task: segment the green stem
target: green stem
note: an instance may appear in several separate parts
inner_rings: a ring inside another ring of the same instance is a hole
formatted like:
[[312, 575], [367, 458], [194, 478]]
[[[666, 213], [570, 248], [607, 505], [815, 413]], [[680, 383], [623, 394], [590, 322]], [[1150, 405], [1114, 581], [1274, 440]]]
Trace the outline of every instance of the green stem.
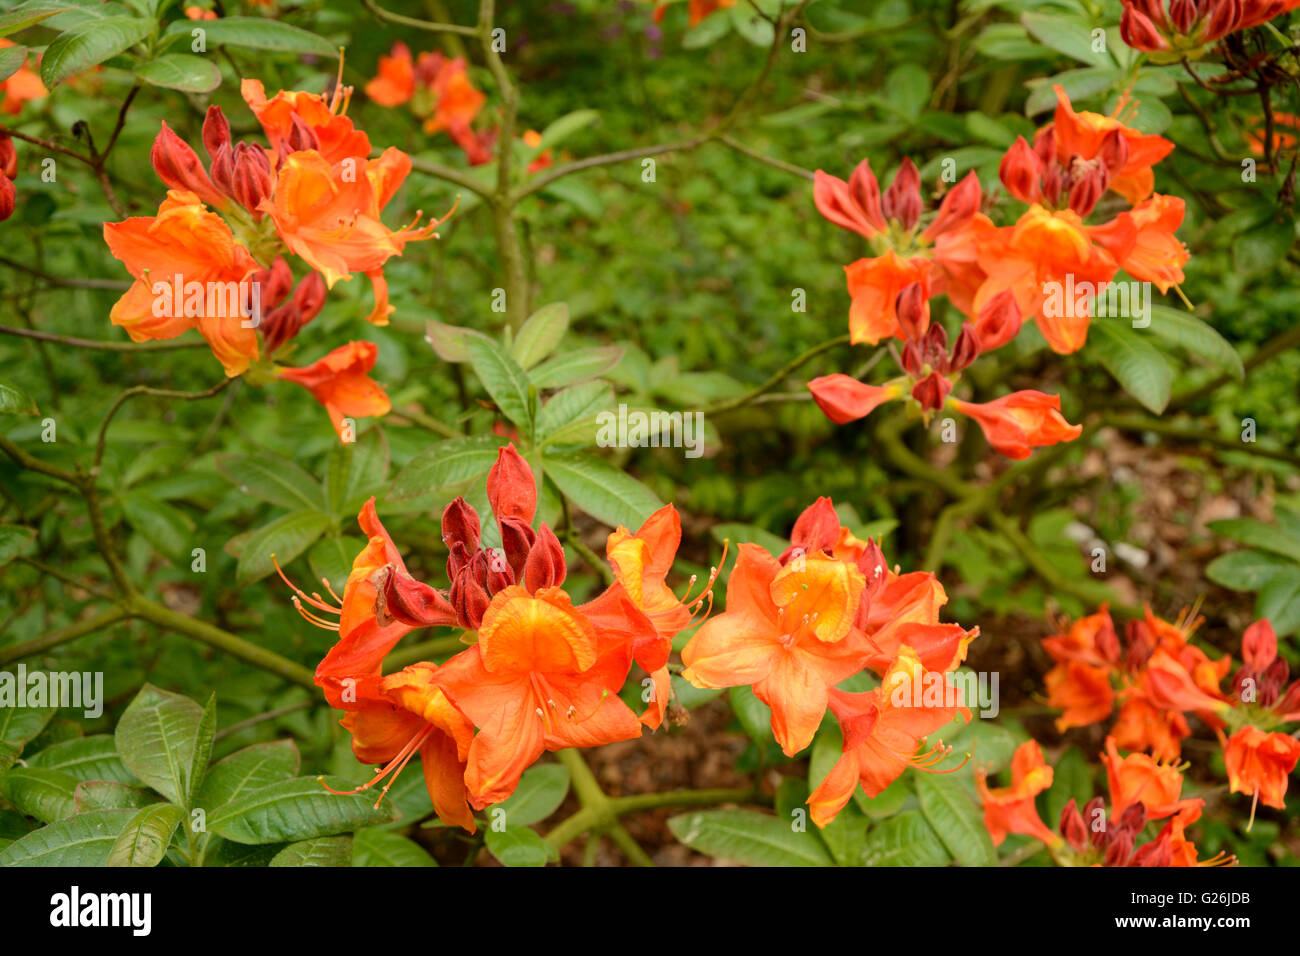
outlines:
[[784, 366], [763, 383], [745, 394], [721, 401], [709, 406], [693, 409], [707, 415], [718, 414], [741, 407], [782, 384], [796, 370], [819, 355], [836, 347], [850, 343], [850, 335], [846, 333], [821, 343], [806, 351]]
[[26, 642], [0, 649], [0, 665], [6, 665], [15, 661], [42, 653], [55, 647], [130, 618], [132, 614], [125, 606], [115, 605], [94, 615]]

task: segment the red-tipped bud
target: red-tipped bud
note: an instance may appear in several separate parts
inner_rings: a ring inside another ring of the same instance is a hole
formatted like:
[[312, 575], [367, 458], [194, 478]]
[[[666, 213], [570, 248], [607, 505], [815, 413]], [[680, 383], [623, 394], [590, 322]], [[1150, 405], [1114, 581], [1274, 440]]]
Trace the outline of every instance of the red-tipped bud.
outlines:
[[[471, 630], [477, 630], [490, 603], [490, 596], [484, 585], [476, 579], [474, 561], [462, 569], [453, 582], [450, 593], [450, 602], [456, 611], [459, 624]], [[475, 557], [482, 562], [483, 557], [481, 552]], [[486, 566], [484, 562], [483, 570], [486, 578]]]
[[213, 104], [209, 106], [202, 129], [202, 139], [210, 159], [214, 159], [222, 146], [231, 147], [231, 135], [229, 123], [218, 105]]
[[291, 270], [283, 257], [277, 256], [269, 269], [263, 269], [253, 275], [252, 279], [260, 288], [261, 305], [265, 308], [273, 308], [281, 304], [293, 289], [293, 280]]
[[497, 462], [492, 466], [487, 479], [487, 494], [494, 515], [500, 520], [509, 517], [520, 517], [526, 524], [531, 523], [536, 510], [537, 494], [534, 476], [531, 468], [512, 443], [499, 449]]
[[527, 521], [514, 515], [499, 519], [499, 526], [502, 539], [502, 548], [516, 581], [521, 579], [527, 558], [536, 540], [536, 533]]
[[1147, 811], [1144, 802], [1138, 801], [1125, 808], [1119, 819], [1117, 826], [1128, 833], [1136, 835], [1146, 823], [1147, 817]]
[[1057, 162], [1045, 166], [1041, 182], [1041, 199], [1049, 205], [1054, 206], [1059, 204], [1061, 195], [1066, 185], [1066, 177], [1063, 169]]
[[866, 579], [864, 594], [868, 599], [873, 598], [883, 590], [888, 582], [888, 567], [879, 544], [876, 539], [868, 539], [865, 547], [857, 560], [857, 566]]
[[1069, 208], [1081, 217], [1088, 215], [1109, 186], [1109, 174], [1104, 165], [1097, 165], [1088, 170], [1070, 186], [1068, 201]]
[[1057, 160], [1057, 141], [1055, 133], [1055, 124], [1053, 123], [1041, 128], [1036, 132], [1033, 143], [1033, 152], [1040, 161], [1045, 172], [1048, 167], [1054, 165]]
[[[831, 498], [822, 495], [810, 506], [803, 511], [793, 526], [790, 539], [792, 548], [802, 548], [805, 553], [820, 551], [831, 553], [839, 536], [840, 520]], [[783, 564], [791, 553], [789, 549], [782, 557]]]
[[1169, 7], [1169, 17], [1175, 30], [1182, 35], [1187, 35], [1191, 34], [1198, 18], [1196, 0], [1171, 0]]
[[233, 147], [228, 144], [221, 144], [210, 165], [211, 180], [215, 188], [227, 197], [234, 198], [234, 184], [235, 156]]
[[1108, 613], [1095, 638], [1095, 644], [1101, 655], [1107, 662], [1114, 665], [1119, 663], [1122, 653], [1120, 643]]
[[1058, 829], [1071, 847], [1077, 851], [1082, 851], [1088, 848], [1088, 835], [1087, 826], [1083, 817], [1077, 807], [1075, 799], [1071, 798], [1063, 809], [1060, 819]]
[[1271, 664], [1277, 656], [1277, 638], [1270, 621], [1265, 618], [1252, 623], [1244, 632], [1242, 640], [1242, 657], [1246, 667], [1255, 672], [1261, 672]]
[[1112, 129], [1103, 139], [1098, 151], [1097, 157], [1112, 174], [1122, 169], [1128, 161], [1129, 155], [1129, 149], [1128, 142], [1120, 129]]
[[311, 272], [300, 282], [294, 292], [293, 303], [301, 312], [303, 324], [309, 322], [317, 316], [323, 307], [327, 294], [327, 287], [323, 278], [319, 273]]
[[1091, 843], [1098, 848], [1107, 844], [1109, 837], [1109, 829], [1105, 815], [1105, 805], [1103, 797], [1097, 796], [1088, 801], [1083, 812]]
[[0, 172], [0, 221], [4, 221], [11, 217], [16, 207], [16, 189], [13, 183], [5, 173]]
[[1022, 324], [1022, 313], [1012, 290], [1006, 289], [991, 297], [980, 310], [976, 318], [975, 327], [983, 351], [992, 351], [1005, 345], [1014, 339], [1019, 332]]
[[516, 573], [504, 548], [489, 548], [484, 553], [487, 567], [486, 586], [488, 592], [494, 594], [516, 583], [518, 579]]
[[913, 386], [912, 395], [920, 404], [923, 410], [936, 410], [941, 409], [946, 398], [952, 388], [951, 382], [945, 377], [937, 372], [932, 372]]
[[8, 134], [0, 133], [0, 172], [11, 180], [16, 178], [18, 169], [17, 152], [13, 140]]
[[[480, 542], [481, 526], [480, 519], [474, 508], [459, 496], [444, 508], [442, 519], [442, 539], [450, 549], [459, 544], [464, 552], [464, 558], [478, 550]], [[461, 570], [459, 564], [454, 571]], [[455, 572], [450, 574], [454, 578]]]
[[1120, 32], [1125, 44], [1134, 49], [1149, 52], [1156, 52], [1169, 49], [1169, 44], [1156, 27], [1152, 20], [1145, 14], [1130, 6], [1126, 6], [1120, 20]]
[[[1300, 679], [1290, 685], [1277, 703], [1275, 709], [1280, 713], [1286, 715], [1300, 715]], [[1292, 717], [1288, 719], [1300, 719], [1300, 717]]]
[[1212, 6], [1208, 19], [1205, 23], [1200, 35], [1201, 43], [1207, 43], [1217, 39], [1237, 29], [1243, 20], [1243, 9], [1242, 0], [1219, 0]]
[[319, 139], [315, 132], [300, 116], [295, 113], [292, 118], [292, 125], [287, 138], [287, 142], [291, 152], [320, 149]]
[[1107, 846], [1104, 857], [1103, 865], [1107, 867], [1119, 867], [1126, 866], [1132, 853], [1134, 842], [1133, 834], [1126, 830], [1117, 830], [1112, 836]]
[[260, 219], [262, 214], [257, 211], [259, 205], [270, 196], [273, 183], [270, 161], [265, 152], [260, 146], [241, 143], [236, 146], [232, 182], [234, 197], [241, 205], [255, 214], [254, 219]]
[[893, 181], [881, 198], [881, 210], [885, 219], [897, 221], [906, 230], [912, 230], [919, 221], [923, 206], [920, 189], [921, 183], [918, 170], [909, 158], [904, 158]]
[[210, 204], [220, 206], [225, 204], [224, 199], [217, 191], [194, 150], [163, 122], [151, 150], [151, 163], [160, 180], [170, 188], [191, 191]]
[[1129, 865], [1135, 867], [1167, 867], [1171, 865], [1173, 858], [1173, 853], [1168, 829], [1162, 831], [1158, 838], [1140, 847], [1133, 853]]
[[895, 306], [897, 320], [905, 340], [920, 340], [929, 327], [930, 309], [926, 290], [921, 282], [913, 282], [903, 288], [896, 299]]
[[919, 378], [923, 373], [924, 360], [919, 345], [914, 341], [910, 340], [902, 347], [900, 355], [900, 363], [905, 372], [913, 378]]
[[1001, 162], [999, 169], [999, 176], [1004, 186], [1013, 197], [1022, 201], [1032, 203], [1039, 199], [1044, 162], [1022, 137], [1017, 137], [1016, 142], [1008, 149]]
[[953, 349], [951, 358], [948, 364], [949, 372], [959, 372], [970, 366], [981, 352], [981, 344], [979, 335], [969, 322], [964, 322]]
[[842, 424], [867, 416], [879, 405], [899, 397], [898, 387], [868, 385], [841, 373], [816, 378], [807, 383], [820, 410], [835, 424]]
[[566, 577], [567, 569], [562, 545], [546, 523], [542, 523], [524, 567], [524, 586], [531, 594], [542, 588], [560, 586]]
[[413, 627], [454, 625], [457, 621], [456, 611], [445, 595], [428, 585], [417, 580], [396, 566], [387, 565], [372, 573], [370, 580], [376, 591], [375, 616], [380, 627], [385, 627], [395, 621]]

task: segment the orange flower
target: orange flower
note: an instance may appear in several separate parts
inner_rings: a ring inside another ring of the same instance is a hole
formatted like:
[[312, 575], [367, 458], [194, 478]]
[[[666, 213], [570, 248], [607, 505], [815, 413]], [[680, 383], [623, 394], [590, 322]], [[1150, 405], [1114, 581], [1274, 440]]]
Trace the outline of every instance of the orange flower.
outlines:
[[898, 322], [895, 304], [900, 291], [915, 282], [921, 282], [928, 300], [928, 261], [922, 258], [903, 259], [891, 248], [879, 257], [860, 259], [845, 268], [848, 290], [852, 300], [849, 317], [851, 343], [875, 345], [885, 338], [894, 337], [902, 341], [906, 338]]
[[1154, 705], [1135, 687], [1127, 690], [1127, 698], [1121, 706], [1111, 732], [1118, 746], [1128, 750], [1149, 752], [1155, 759], [1162, 761], [1177, 761], [1181, 752], [1181, 740], [1189, 736], [1191, 731], [1186, 719], [1179, 711], [1162, 709]]
[[1120, 650], [1113, 623], [1107, 605], [1103, 604], [1098, 612], [1080, 619], [1072, 624], [1067, 633], [1050, 636], [1042, 640], [1043, 647], [1059, 663], [1074, 661], [1098, 667], [1110, 667], [1118, 661]]
[[1087, 111], [1075, 112], [1062, 86], [1056, 85], [1054, 89], [1058, 98], [1053, 127], [1057, 159], [1068, 166], [1076, 157], [1091, 161], [1100, 154], [1109, 134], [1118, 130], [1125, 147], [1126, 159], [1110, 180], [1109, 188], [1124, 197], [1131, 204], [1136, 205], [1151, 196], [1154, 183], [1153, 166], [1173, 150], [1175, 144], [1159, 135], [1145, 135], [1125, 125], [1116, 118]]
[[368, 783], [350, 793], [360, 792], [386, 780], [379, 799], [383, 797], [416, 752], [421, 760], [426, 786], [438, 817], [446, 825], [459, 826], [474, 834], [477, 827], [468, 803], [465, 781], [466, 761], [473, 737], [473, 727], [436, 686], [437, 665], [423, 661], [382, 679], [380, 696], [366, 697], [358, 708], [348, 710], [340, 724], [352, 734], [352, 749], [359, 762], [384, 765]]
[[430, 54], [428, 61], [422, 53], [420, 71], [428, 75], [428, 86], [434, 99], [432, 114], [425, 121], [423, 127], [425, 133], [431, 135], [446, 130], [455, 137], [463, 136], [486, 101], [486, 96], [472, 85], [465, 60], [461, 58], [447, 59], [438, 54]]
[[367, 376], [377, 360], [378, 348], [374, 343], [354, 341], [335, 349], [312, 365], [301, 368], [284, 368], [279, 373], [280, 377], [304, 386], [326, 409], [331, 422], [343, 442], [348, 440], [345, 430], [347, 418], [382, 416], [390, 410], [391, 404], [382, 387]]
[[393, 107], [404, 104], [412, 98], [415, 90], [415, 77], [414, 62], [409, 48], [400, 41], [394, 44], [390, 55], [381, 55], [378, 61], [377, 76], [368, 82], [364, 88], [365, 95], [380, 106]]
[[902, 386], [894, 384], [881, 386], [868, 385], [843, 374], [836, 373], [811, 380], [806, 384], [820, 409], [834, 424], [843, 424], [867, 416], [878, 406], [902, 396]]
[[1246, 726], [1235, 732], [1228, 741], [1223, 753], [1231, 792], [1250, 794], [1264, 805], [1278, 809], [1285, 809], [1284, 798], [1288, 784], [1288, 777], [1300, 759], [1300, 741], [1283, 732], [1266, 733], [1252, 726]]
[[1089, 235], [1114, 258], [1119, 267], [1138, 280], [1152, 282], [1163, 294], [1184, 280], [1183, 267], [1191, 256], [1174, 234], [1184, 219], [1184, 201], [1180, 198], [1155, 194], [1130, 211], [1122, 212], [1110, 223], [1088, 229]]
[[241, 95], [254, 113], [278, 158], [282, 160], [297, 150], [308, 149], [318, 151], [331, 166], [349, 158], [363, 164], [372, 150], [367, 134], [355, 128], [351, 120], [345, 115], [352, 88], [336, 85], [332, 98], [327, 101], [323, 95], [300, 91], [281, 91], [268, 100], [261, 80], [245, 79], [241, 81]]
[[1045, 677], [1049, 705], [1064, 711], [1054, 722], [1059, 733], [1071, 728], [1087, 726], [1110, 717], [1114, 703], [1114, 694], [1110, 681], [1110, 667], [1091, 666], [1074, 660], [1057, 664]]
[[[13, 74], [0, 81], [0, 112], [16, 116], [22, 111], [24, 105], [29, 101], [46, 97], [48, 92], [36, 71], [28, 67], [25, 62]], [[6, 38], [0, 38], [0, 49], [15, 46], [14, 42]]]
[[681, 540], [681, 518], [672, 505], [666, 505], [649, 517], [634, 535], [621, 525], [607, 539], [606, 554], [614, 573], [616, 585], [591, 604], [580, 608], [589, 615], [624, 595], [646, 616], [653, 627], [632, 644], [632, 654], [637, 663], [652, 676], [654, 691], [650, 707], [640, 719], [653, 730], [661, 725], [671, 694], [671, 682], [667, 664], [674, 637], [690, 624], [694, 610], [710, 595], [712, 580], [702, 595], [688, 604], [679, 599], [666, 583]]
[[478, 729], [468, 752], [465, 780], [473, 807], [481, 808], [504, 799], [513, 792], [523, 771], [546, 750], [594, 746], [638, 737], [642, 724], [618, 696], [632, 661], [627, 641], [611, 638], [571, 605], [569, 596], [559, 588], [541, 588], [534, 594], [515, 584], [495, 594], [478, 631], [478, 644], [453, 657], [437, 672], [437, 684]]
[[247, 304], [239, 284], [260, 268], [249, 252], [235, 241], [232, 232], [222, 219], [204, 207], [195, 194], [182, 190], [171, 190], [155, 216], [129, 218], [120, 223], [104, 223], [104, 237], [112, 255], [121, 261], [136, 280], [109, 313], [112, 323], [124, 327], [133, 341], [171, 339], [197, 326], [229, 377], [242, 374], [258, 353], [256, 331], [243, 312]]
[[328, 287], [351, 278], [351, 273], [364, 272], [372, 279], [376, 303], [367, 321], [385, 326], [390, 308], [381, 266], [391, 257], [401, 255], [406, 243], [436, 236], [437, 221], [416, 229], [415, 225], [394, 231], [384, 225], [378, 216], [411, 171], [410, 157], [392, 147], [351, 176], [314, 149], [291, 154], [280, 164], [273, 195], [258, 208], [269, 214], [286, 246], [324, 276]]
[[1087, 282], [1095, 289], [1112, 278], [1118, 267], [1111, 254], [1095, 241], [1079, 215], [1069, 208], [1052, 211], [1035, 202], [1012, 227], [985, 230], [978, 245], [977, 260], [988, 277], [974, 298], [974, 308], [980, 309], [999, 292], [1011, 289], [1023, 316], [1034, 318], [1052, 350], [1065, 355], [1078, 350], [1085, 342], [1090, 319], [1085, 302], [1049, 300], [1045, 289], [1065, 289], [1068, 283], [1075, 288]]
[[987, 772], [981, 769], [976, 771], [976, 790], [983, 806], [985, 824], [995, 846], [1001, 846], [1009, 832], [1031, 836], [1053, 848], [1064, 842], [1060, 836], [1049, 829], [1039, 817], [1035, 804], [1035, 796], [1051, 787], [1054, 769], [1046, 765], [1040, 746], [1032, 739], [1020, 744], [1013, 755], [1011, 767], [1012, 781], [1010, 787], [990, 789], [987, 785]]
[[807, 800], [813, 821], [821, 828], [829, 824], [852, 797], [859, 783], [868, 797], [875, 797], [911, 766], [933, 773], [932, 767], [951, 752], [941, 746], [918, 754], [921, 740], [952, 721], [959, 712], [969, 722], [971, 711], [961, 706], [958, 688], [951, 687], [944, 704], [917, 703], [930, 700], [929, 694], [918, 693], [916, 688], [926, 688], [931, 681], [943, 679], [941, 675], [928, 671], [912, 650], [904, 646], [879, 687], [865, 693], [852, 694], [832, 689], [829, 696], [830, 707], [840, 724], [844, 738], [842, 756]]
[[728, 583], [726, 612], [702, 625], [682, 652], [683, 677], [700, 689], [752, 685], [755, 695], [772, 709], [772, 731], [785, 753], [791, 757], [809, 745], [827, 709], [829, 690], [861, 668], [870, 649], [863, 633], [852, 625], [865, 587], [865, 576], [854, 566], [817, 552], [784, 567], [761, 547], [743, 543]]
[[1179, 800], [1183, 779], [1177, 767], [1159, 762], [1148, 754], [1132, 753], [1121, 759], [1114, 738], [1107, 736], [1106, 751], [1100, 756], [1106, 768], [1113, 815], [1119, 817], [1129, 806], [1140, 802], [1145, 806], [1148, 819], [1161, 819], [1177, 812], [1190, 801]]
[[1021, 459], [1028, 457], [1032, 448], [1052, 445], [1077, 438], [1081, 434], [1082, 426], [1069, 424], [1060, 413], [1060, 398], [1031, 390], [1021, 390], [987, 403], [968, 403], [952, 397], [947, 400], [950, 407], [976, 420], [993, 449], [1010, 458]]

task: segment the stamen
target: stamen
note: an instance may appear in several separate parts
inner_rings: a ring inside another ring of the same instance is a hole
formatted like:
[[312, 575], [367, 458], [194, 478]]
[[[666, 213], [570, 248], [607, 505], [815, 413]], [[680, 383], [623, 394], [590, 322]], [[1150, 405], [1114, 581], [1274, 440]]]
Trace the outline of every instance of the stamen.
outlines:
[[322, 582], [328, 592], [341, 606], [343, 602], [342, 598], [335, 592], [327, 577], [322, 576]]
[[352, 790], [344, 791], [335, 790], [322, 780], [322, 786], [329, 792], [336, 795], [353, 795], [369, 789], [386, 777], [390, 777], [373, 806], [377, 809], [403, 769], [413, 756], [418, 752], [419, 748], [434, 729], [433, 724], [426, 724], [420, 731], [416, 733], [385, 767], [376, 770], [376, 775], [368, 782]]
[[318, 595], [310, 596], [288, 578], [278, 564], [276, 556], [273, 552], [271, 558], [275, 570], [287, 586], [291, 588], [299, 598], [317, 608], [332, 614], [341, 614], [343, 608], [330, 606], [322, 601]]
[[336, 631], [340, 629], [340, 622], [335, 622], [327, 621], [309, 612], [302, 606], [302, 602], [297, 595], [294, 595], [291, 600], [299, 614], [306, 620], [314, 625], [322, 628]]

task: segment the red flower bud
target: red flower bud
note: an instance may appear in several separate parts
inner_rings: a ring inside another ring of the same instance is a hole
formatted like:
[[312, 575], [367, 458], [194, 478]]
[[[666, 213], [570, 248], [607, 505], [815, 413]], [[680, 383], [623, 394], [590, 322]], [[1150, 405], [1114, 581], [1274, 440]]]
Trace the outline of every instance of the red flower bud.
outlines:
[[514, 581], [521, 580], [527, 558], [536, 540], [536, 533], [525, 519], [514, 516], [508, 516], [499, 519], [499, 526], [502, 539], [502, 550], [513, 573]]
[[1104, 857], [1103, 865], [1107, 867], [1120, 867], [1128, 865], [1128, 861], [1133, 849], [1134, 839], [1131, 833], [1126, 830], [1118, 830], [1112, 836], [1107, 846]]
[[1125, 43], [1133, 49], [1149, 52], [1155, 52], [1169, 49], [1169, 43], [1160, 33], [1152, 19], [1132, 6], [1126, 6], [1121, 18], [1120, 27], [1121, 36]]
[[1055, 132], [1055, 124], [1053, 123], [1039, 129], [1035, 135], [1033, 146], [1033, 152], [1042, 164], [1044, 173], [1049, 166], [1056, 164], [1057, 159], [1057, 142]]
[[968, 322], [964, 322], [953, 349], [952, 355], [948, 365], [950, 372], [959, 372], [971, 365], [981, 352], [981, 345], [979, 336], [972, 325]]
[[168, 127], [164, 120], [151, 150], [151, 163], [160, 180], [170, 188], [192, 191], [208, 204], [220, 207], [225, 205], [225, 199], [215, 188], [197, 155], [190, 146]]
[[1252, 671], [1259, 672], [1268, 667], [1277, 656], [1277, 640], [1275, 632], [1269, 620], [1265, 618], [1252, 623], [1244, 632], [1242, 640], [1242, 657], [1245, 664]]
[[302, 315], [303, 325], [317, 316], [323, 307], [327, 294], [327, 288], [324, 280], [319, 273], [311, 272], [298, 284], [293, 296], [294, 305], [298, 308]]
[[1044, 162], [1021, 136], [1007, 151], [1000, 164], [999, 176], [1008, 193], [1022, 201], [1032, 203], [1037, 201], [1041, 194], [1040, 187], [1044, 166]]
[[1154, 840], [1138, 848], [1132, 855], [1129, 865], [1136, 867], [1167, 867], [1172, 864], [1173, 855], [1169, 832], [1167, 828]]
[[512, 443], [499, 449], [497, 462], [492, 466], [487, 479], [487, 494], [493, 513], [499, 521], [511, 516], [521, 518], [526, 524], [531, 523], [536, 510], [537, 496], [534, 473]]
[[1075, 799], [1071, 798], [1063, 809], [1060, 819], [1058, 829], [1065, 838], [1068, 844], [1077, 851], [1082, 851], [1088, 848], [1088, 834], [1087, 825], [1082, 815], [1078, 810]]
[[[470, 630], [477, 630], [481, 623], [483, 615], [490, 603], [490, 596], [484, 585], [476, 579], [474, 563], [463, 568], [453, 582], [450, 593], [450, 602], [456, 611], [459, 623]], [[482, 567], [486, 578], [486, 562]], [[481, 552], [476, 557], [481, 561], [483, 557]]]
[[260, 220], [263, 214], [258, 211], [258, 206], [270, 196], [273, 183], [270, 163], [265, 151], [259, 146], [240, 142], [235, 151], [232, 183], [234, 198], [243, 206], [254, 213], [254, 220]]
[[926, 291], [921, 282], [913, 282], [903, 288], [897, 297], [895, 305], [897, 320], [905, 340], [919, 340], [926, 332], [929, 326], [930, 310]]
[[793, 527], [790, 538], [791, 546], [781, 557], [781, 561], [784, 565], [795, 548], [800, 548], [806, 553], [820, 551], [831, 552], [839, 535], [840, 520], [829, 497], [821, 496], [800, 514]]
[[1191, 34], [1198, 18], [1198, 13], [1196, 0], [1171, 0], [1169, 7], [1169, 13], [1170, 19], [1175, 29], [1179, 34], [1186, 35]]
[[202, 129], [202, 139], [210, 159], [215, 159], [218, 152], [223, 145], [227, 147], [231, 147], [231, 136], [229, 123], [218, 105], [213, 104], [209, 106]]
[[951, 382], [938, 372], [933, 372], [915, 384], [912, 390], [912, 396], [920, 403], [923, 410], [937, 410], [943, 407], [944, 401], [952, 388]]
[[316, 132], [295, 112], [292, 117], [292, 125], [287, 140], [291, 152], [310, 150], [318, 150], [320, 145]]
[[1081, 217], [1088, 215], [1109, 186], [1109, 174], [1104, 166], [1098, 165], [1091, 168], [1071, 185], [1068, 200], [1069, 208]]
[[1012, 341], [1019, 332], [1022, 324], [1022, 316], [1020, 308], [1011, 289], [1005, 289], [988, 300], [978, 313], [975, 324], [975, 330], [979, 337], [979, 341], [984, 351], [991, 351], [1001, 347]]
[[1106, 822], [1104, 798], [1097, 796], [1088, 801], [1083, 812], [1091, 843], [1097, 847], [1104, 846], [1109, 840], [1109, 829]]
[[557, 587], [563, 583], [567, 572], [566, 564], [562, 545], [546, 523], [542, 523], [533, 546], [528, 555], [524, 570], [524, 586], [531, 594], [545, 587]]
[[910, 377], [917, 378], [921, 376], [924, 364], [920, 348], [916, 342], [909, 340], [902, 348], [900, 356], [900, 364]]
[[919, 221], [923, 206], [920, 188], [921, 183], [918, 170], [909, 158], [904, 158], [894, 179], [881, 198], [881, 210], [885, 219], [897, 221], [906, 230], [913, 229]]
[[[1218, 0], [1213, 6], [1200, 34], [1201, 42], [1206, 43], [1215, 40], [1243, 26], [1244, 14], [1242, 0]], [[1264, 14], [1268, 20], [1279, 11]]]
[[1127, 140], [1120, 129], [1112, 129], [1103, 139], [1098, 151], [1097, 157], [1111, 173], [1117, 172], [1125, 166], [1129, 157], [1129, 148]]
[[[481, 524], [477, 511], [459, 496], [445, 507], [442, 517], [442, 539], [450, 549], [459, 544], [467, 555], [477, 550], [480, 543]], [[454, 578], [455, 572], [448, 573]], [[459, 564], [455, 571], [461, 570]]]
[[879, 405], [899, 397], [898, 386], [874, 386], [863, 383], [844, 374], [837, 373], [812, 380], [807, 385], [820, 409], [834, 424], [842, 424], [867, 416]]
[[215, 188], [228, 197], [234, 198], [234, 149], [228, 144], [221, 144], [210, 165], [211, 180]]
[[445, 595], [432, 587], [417, 580], [395, 565], [387, 565], [372, 573], [370, 580], [376, 591], [375, 615], [378, 626], [385, 627], [396, 621], [411, 627], [454, 625], [457, 621], [457, 613]]

